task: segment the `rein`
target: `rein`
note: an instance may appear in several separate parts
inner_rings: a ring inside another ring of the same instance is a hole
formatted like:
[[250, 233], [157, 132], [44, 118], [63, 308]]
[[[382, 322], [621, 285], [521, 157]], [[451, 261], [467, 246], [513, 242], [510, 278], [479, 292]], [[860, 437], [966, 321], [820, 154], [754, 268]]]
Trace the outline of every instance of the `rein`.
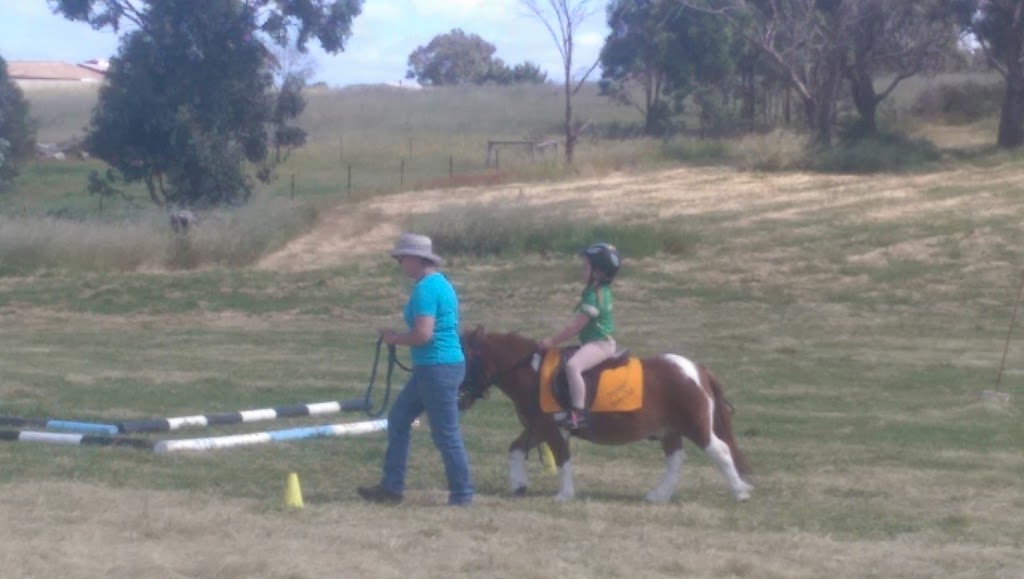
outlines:
[[385, 395], [381, 406], [377, 411], [373, 411], [372, 393], [376, 380], [383, 342], [383, 336], [377, 340], [374, 358], [372, 366], [368, 385], [366, 389], [364, 399], [365, 411], [368, 416], [372, 418], [377, 418], [383, 415], [387, 408], [391, 393], [393, 372], [396, 365], [404, 370], [412, 373], [412, 369], [403, 365], [397, 358], [395, 345], [388, 345], [388, 362], [385, 381]]
[[468, 360], [467, 376], [471, 379], [464, 382], [465, 388], [460, 389], [459, 396], [460, 401], [470, 396], [474, 401], [483, 398], [487, 389], [498, 381], [500, 377], [514, 370], [524, 363], [532, 359], [536, 352], [532, 352], [517, 360], [508, 367], [495, 373], [494, 375], [489, 377], [480, 362], [481, 356], [475, 353]]

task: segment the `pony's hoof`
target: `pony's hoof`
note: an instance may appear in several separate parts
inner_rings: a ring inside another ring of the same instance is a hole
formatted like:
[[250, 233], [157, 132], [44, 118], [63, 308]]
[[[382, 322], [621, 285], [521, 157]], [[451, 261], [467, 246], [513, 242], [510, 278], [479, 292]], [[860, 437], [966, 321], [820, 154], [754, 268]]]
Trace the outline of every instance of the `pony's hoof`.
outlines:
[[574, 495], [570, 494], [564, 494], [560, 493], [555, 496], [555, 502], [569, 502], [574, 500]]
[[745, 485], [744, 487], [739, 489], [734, 492], [734, 496], [736, 500], [740, 502], [744, 502], [750, 499], [753, 487], [749, 485]]
[[523, 497], [527, 496], [527, 486], [521, 486], [512, 491], [512, 497]]
[[645, 501], [652, 504], [663, 504], [668, 503], [671, 499], [671, 495], [667, 496], [661, 493], [657, 493], [652, 491], [647, 493], [644, 497]]

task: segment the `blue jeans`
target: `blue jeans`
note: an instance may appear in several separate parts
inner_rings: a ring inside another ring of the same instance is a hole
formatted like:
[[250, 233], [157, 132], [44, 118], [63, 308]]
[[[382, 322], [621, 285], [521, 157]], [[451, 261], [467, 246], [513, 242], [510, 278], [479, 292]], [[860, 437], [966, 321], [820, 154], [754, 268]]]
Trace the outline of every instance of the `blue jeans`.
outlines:
[[461, 362], [454, 364], [444, 364], [415, 366], [411, 377], [396, 398], [388, 414], [388, 443], [383, 466], [382, 487], [400, 494], [404, 491], [412, 422], [425, 410], [429, 420], [432, 439], [442, 457], [448, 482], [449, 493], [449, 504], [466, 504], [471, 503], [474, 493], [467, 457], [460, 430], [457, 401], [458, 389], [465, 375], [465, 364]]

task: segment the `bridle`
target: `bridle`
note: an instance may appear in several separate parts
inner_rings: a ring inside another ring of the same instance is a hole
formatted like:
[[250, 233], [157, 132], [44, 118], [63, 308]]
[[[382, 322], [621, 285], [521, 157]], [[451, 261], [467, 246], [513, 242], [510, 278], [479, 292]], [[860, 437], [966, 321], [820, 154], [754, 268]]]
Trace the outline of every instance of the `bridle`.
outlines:
[[485, 362], [478, 346], [474, 345], [470, 349], [466, 356], [466, 376], [459, 388], [458, 400], [460, 404], [467, 401], [471, 403], [485, 397], [490, 386], [495, 385], [502, 376], [512, 371], [535, 356], [537, 352], [531, 352], [516, 361], [506, 368], [491, 375], [487, 373]]
[[[467, 369], [465, 378], [459, 389], [458, 399], [459, 407], [463, 408], [464, 402], [474, 403], [485, 396], [490, 386], [498, 382], [501, 377], [538, 355], [537, 351], [532, 351], [517, 360], [506, 368], [488, 376], [479, 346], [473, 344], [466, 356]], [[532, 398], [528, 403], [530, 408], [526, 425], [527, 441], [532, 437], [535, 420], [540, 412], [540, 397], [539, 380], [532, 392]], [[527, 445], [524, 458], [529, 458], [529, 445]]]

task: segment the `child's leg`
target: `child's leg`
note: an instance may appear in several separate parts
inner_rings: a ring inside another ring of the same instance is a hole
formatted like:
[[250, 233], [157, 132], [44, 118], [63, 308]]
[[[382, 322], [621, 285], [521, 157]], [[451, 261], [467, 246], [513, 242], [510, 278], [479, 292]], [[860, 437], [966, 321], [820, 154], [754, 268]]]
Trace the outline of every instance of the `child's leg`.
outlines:
[[565, 368], [568, 379], [573, 408], [584, 409], [585, 399], [585, 386], [582, 376], [583, 372], [614, 356], [617, 347], [613, 339], [590, 342], [582, 345], [570, 358], [566, 363]]

